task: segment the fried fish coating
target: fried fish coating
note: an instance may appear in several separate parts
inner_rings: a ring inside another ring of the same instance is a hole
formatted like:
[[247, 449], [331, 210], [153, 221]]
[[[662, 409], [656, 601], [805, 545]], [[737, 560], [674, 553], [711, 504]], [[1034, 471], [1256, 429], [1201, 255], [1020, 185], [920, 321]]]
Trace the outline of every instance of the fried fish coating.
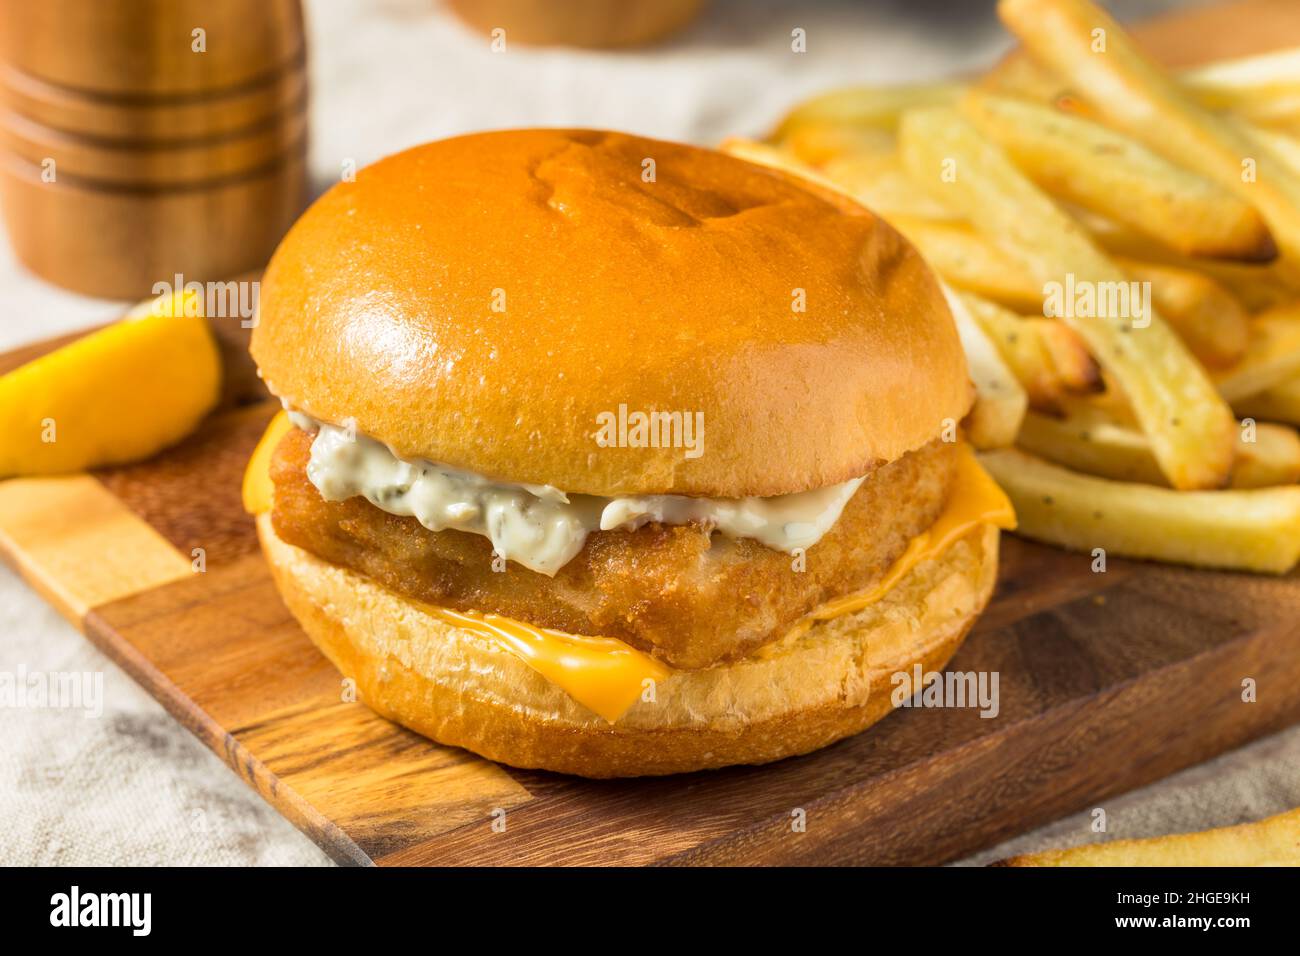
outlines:
[[633, 531], [598, 531], [589, 535], [581, 551], [552, 578], [508, 562], [494, 571], [492, 544], [482, 536], [453, 530], [429, 531], [412, 518], [387, 514], [360, 496], [337, 502], [324, 501], [305, 475], [313, 435], [293, 428], [277, 447], [270, 470], [275, 489], [272, 519], [278, 537], [330, 562], [354, 570], [411, 599], [455, 609], [494, 613], [570, 633], [616, 637], [676, 668], [694, 669], [740, 658], [783, 636], [800, 617], [829, 599], [867, 589], [878, 581], [915, 536], [931, 526], [945, 503], [955, 470], [955, 444], [935, 441], [875, 470], [847, 503], [837, 523], [802, 556], [776, 551], [749, 539], [731, 539], [697, 524], [674, 526], [650, 524]]

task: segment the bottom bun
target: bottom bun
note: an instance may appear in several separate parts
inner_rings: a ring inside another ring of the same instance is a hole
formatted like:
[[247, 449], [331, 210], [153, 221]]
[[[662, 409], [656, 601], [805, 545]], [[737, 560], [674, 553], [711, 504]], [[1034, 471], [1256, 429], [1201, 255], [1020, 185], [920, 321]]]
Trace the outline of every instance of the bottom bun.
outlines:
[[655, 687], [654, 701], [639, 700], [613, 725], [592, 713], [510, 651], [487, 638], [438, 620], [419, 605], [352, 571], [331, 564], [278, 539], [266, 514], [258, 518], [259, 535], [281, 595], [308, 635], [344, 675], [355, 680], [360, 698], [377, 713], [439, 742], [461, 747], [501, 763], [599, 778], [670, 774], [737, 764], [758, 764], [812, 751], [867, 728], [892, 710], [892, 675], [920, 663], [927, 672], [945, 666], [990, 597], [996, 576], [999, 530], [990, 524], [972, 532], [937, 559], [919, 564], [884, 599], [861, 611], [818, 624], [802, 635], [784, 638], [746, 659], [699, 670], [677, 670]]

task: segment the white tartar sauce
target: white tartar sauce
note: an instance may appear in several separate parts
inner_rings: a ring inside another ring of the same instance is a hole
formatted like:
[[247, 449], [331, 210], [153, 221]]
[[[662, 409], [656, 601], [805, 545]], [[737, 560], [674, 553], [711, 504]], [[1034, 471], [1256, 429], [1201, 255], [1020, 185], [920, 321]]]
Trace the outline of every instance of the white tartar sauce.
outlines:
[[487, 536], [499, 556], [551, 577], [580, 551], [589, 532], [633, 529], [652, 522], [677, 525], [695, 522], [734, 538], [749, 538], [786, 553], [815, 544], [833, 525], [865, 477], [814, 490], [778, 496], [723, 499], [669, 495], [606, 497], [565, 493], [551, 486], [507, 483], [435, 462], [399, 458], [382, 442], [292, 410], [288, 414], [298, 428], [315, 432], [306, 475], [325, 500], [338, 501], [359, 495], [389, 514], [414, 518], [431, 531], [455, 530]]

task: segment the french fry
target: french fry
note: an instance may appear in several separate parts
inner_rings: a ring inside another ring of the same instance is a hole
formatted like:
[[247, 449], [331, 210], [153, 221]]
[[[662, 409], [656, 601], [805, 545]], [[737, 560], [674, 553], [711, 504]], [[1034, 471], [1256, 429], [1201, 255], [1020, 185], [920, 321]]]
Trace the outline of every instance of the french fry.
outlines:
[[1102, 371], [1082, 340], [1072, 328], [1060, 322], [1028, 316], [1024, 321], [1034, 329], [1050, 355], [1052, 363], [1064, 391], [1069, 395], [1083, 395], [1103, 391], [1105, 386]]
[[1249, 311], [1260, 311], [1297, 300], [1298, 294], [1288, 283], [1277, 264], [1246, 264], [1224, 260], [1198, 259], [1182, 256], [1125, 227], [1083, 210], [1072, 210], [1078, 220], [1083, 224], [1097, 244], [1114, 257], [1172, 266], [1185, 271], [1200, 273], [1216, 282], [1225, 289]]
[[1025, 173], [1047, 192], [1089, 209], [1158, 240], [1185, 255], [1259, 261], [1275, 258], [1276, 248], [1264, 220], [1254, 208], [1217, 183], [1165, 160], [1130, 138], [1091, 121], [1032, 102], [970, 90], [960, 101], [963, 112], [985, 136], [999, 144]]
[[1300, 482], [1300, 437], [1294, 428], [1286, 425], [1259, 422], [1254, 425], [1254, 435], [1243, 434], [1243, 441], [1239, 445], [1232, 478], [1232, 488], [1261, 488]]
[[1001, 449], [980, 454], [981, 461], [1012, 500], [1018, 517], [1018, 534], [1073, 550], [1091, 552], [1099, 548], [1112, 556], [1148, 559], [1206, 567], [1283, 574], [1300, 560], [1300, 486], [1245, 490], [1179, 491], [1144, 484], [1113, 481], [1077, 473], [1016, 449]]
[[1221, 368], [1239, 362], [1246, 352], [1249, 338], [1249, 318], [1243, 305], [1223, 286], [1202, 273], [1176, 266], [1116, 257], [1115, 262], [1132, 278], [1150, 283], [1153, 303], [1196, 357], [1207, 366]]
[[969, 440], [978, 449], [1008, 448], [1014, 442], [1028, 405], [1028, 395], [979, 324], [972, 318], [961, 299], [945, 285], [944, 290], [967, 360], [971, 377], [976, 389], [976, 401], [966, 420], [966, 429]]
[[1045, 460], [1086, 474], [1118, 481], [1134, 482], [1167, 487], [1167, 482], [1151, 454], [1149, 443], [1140, 431], [1104, 421], [1097, 422], [1030, 412], [1026, 416], [1016, 442], [1017, 446]]
[[990, 307], [982, 310], [975, 305], [973, 296], [958, 292], [971, 317], [977, 321], [987, 338], [997, 349], [1003, 360], [1027, 393], [1030, 407], [1039, 408], [1054, 408], [1063, 389], [1052, 365], [1051, 357], [1041, 339], [1029, 330], [1020, 328], [1027, 323], [1016, 315], [984, 300], [979, 300]]
[[1173, 162], [1183, 163], [1234, 192], [1261, 212], [1290, 270], [1300, 269], [1300, 185], [1224, 120], [1207, 111], [1173, 79], [1140, 52], [1125, 32], [1106, 12], [1086, 0], [999, 0], [998, 14], [1034, 58], [1054, 72], [1108, 124], [1131, 135]]
[[[1230, 111], [1253, 123], [1268, 125], [1288, 125], [1300, 120], [1300, 73], [1296, 69], [1300, 47], [1236, 59], [1216, 61], [1180, 71], [1176, 75], [1181, 88], [1205, 108], [1218, 112]], [[997, 94], [1015, 96], [1081, 115], [1095, 115], [1095, 111], [1071, 92], [1061, 79], [1037, 63], [1021, 49], [1007, 55], [977, 82], [978, 88]]]
[[[1209, 95], [1231, 91], [1250, 96], [1268, 96], [1283, 92], [1300, 92], [1300, 46], [1241, 57], [1216, 61], [1182, 70], [1180, 80], [1194, 90], [1200, 90]], [[1226, 108], [1232, 105], [1225, 102], [1218, 105]]]
[[1282, 165], [1290, 176], [1300, 176], [1300, 139], [1286, 132], [1259, 126], [1238, 117], [1230, 117], [1229, 121], [1248, 139], [1257, 144], [1259, 148], [1269, 153], [1276, 161]]
[[888, 215], [890, 222], [912, 242], [936, 271], [946, 280], [959, 289], [973, 292], [1018, 310], [1041, 313], [1043, 300], [1041, 287], [1032, 281], [1028, 273], [996, 245], [968, 224], [961, 222], [940, 222], [904, 214]]
[[1094, 391], [1101, 387], [1100, 372], [1079, 337], [1066, 326], [1053, 320], [1022, 317], [992, 302], [975, 295], [958, 291], [958, 295], [970, 314], [993, 343], [1028, 394], [1031, 407], [1060, 410], [1065, 393]]
[[[1026, 415], [1016, 442], [1019, 447], [1046, 460], [1089, 475], [1120, 481], [1166, 486], [1167, 482], [1156, 464], [1145, 436], [1135, 429], [1109, 422], [1047, 415], [1032, 411]], [[1293, 429], [1283, 425], [1259, 423], [1241, 429], [1230, 487], [1242, 489], [1294, 484], [1300, 476], [1300, 438]]]
[[955, 214], [925, 192], [917, 188], [907, 175], [896, 153], [885, 155], [866, 155], [846, 156], [828, 162], [822, 169], [823, 175], [853, 196], [864, 205], [893, 222], [896, 217], [905, 216], [939, 222], [956, 220]]
[[1197, 832], [1145, 839], [1119, 840], [1084, 845], [1064, 850], [1052, 850], [1010, 858], [992, 865], [1017, 867], [1068, 866], [1112, 867], [1127, 866], [1158, 867], [1191, 867], [1300, 866], [1300, 808], [1255, 822]]
[[996, 95], [1019, 97], [1024, 100], [1045, 104], [1054, 104], [1066, 92], [1063, 84], [1055, 75], [1041, 66], [1022, 51], [1017, 50], [1007, 55], [980, 77], [975, 87]]
[[1300, 116], [1300, 47], [1240, 58], [1214, 62], [1182, 71], [1179, 77], [1181, 83], [1207, 108], [1217, 110], [1231, 110], [1258, 122], [1288, 121]]
[[1228, 403], [1239, 402], [1261, 392], [1300, 378], [1300, 302], [1289, 306], [1278, 307], [1258, 316], [1250, 322], [1250, 340], [1245, 354], [1241, 360], [1230, 368], [1215, 373], [1214, 378], [1220, 393]]
[[[1152, 301], [1158, 312], [1165, 318], [1196, 358], [1208, 366], [1223, 368], [1242, 360], [1248, 341], [1248, 317], [1242, 304], [1222, 285], [1196, 271], [1175, 266], [1117, 257], [1114, 261], [1133, 279], [1150, 283]], [[1042, 312], [1043, 289], [1032, 282], [1026, 270], [1004, 253], [994, 242], [965, 223], [957, 221], [939, 222], [902, 213], [887, 215], [891, 223], [913, 243], [937, 272], [958, 289], [969, 291], [1021, 312]]]
[[1233, 403], [1234, 411], [1243, 418], [1251, 418], [1262, 421], [1287, 423], [1300, 426], [1300, 377]]
[[1218, 261], [1203, 260], [1198, 262], [1188, 261], [1167, 263], [1187, 270], [1200, 272], [1223, 287], [1250, 312], [1259, 312], [1289, 304], [1297, 300], [1297, 292], [1291, 287], [1279, 268], [1272, 266], [1254, 266]]
[[808, 123], [794, 128], [789, 135], [774, 144], [791, 152], [802, 161], [816, 167], [820, 167], [833, 160], [844, 157], [876, 156], [892, 154], [897, 146], [892, 132], [878, 128], [821, 123]]
[[889, 131], [894, 129], [902, 113], [906, 110], [926, 106], [943, 105], [953, 103], [963, 88], [960, 83], [941, 83], [878, 87], [855, 87], [838, 89], [803, 102], [789, 112], [769, 138], [778, 141], [791, 137], [797, 128], [812, 125], [867, 126]]
[[[998, 147], [984, 139], [953, 109], [934, 108], [906, 113], [900, 125], [899, 140], [904, 166], [915, 181], [929, 184], [942, 200], [962, 214], [1020, 264], [1041, 288], [1081, 286], [1100, 292], [1123, 291], [1128, 280], [1120, 268], [1095, 246], [1083, 230], [1018, 170]], [[1153, 308], [1143, 327], [1103, 306], [1092, 310], [1067, 308], [1061, 318], [1079, 334], [1103, 369], [1121, 386], [1151, 443], [1154, 454], [1174, 488], [1220, 488], [1230, 476], [1236, 424], [1229, 409], [1200, 365]]]
[[1234, 101], [1231, 107], [1232, 113], [1226, 115], [1239, 117], [1261, 127], [1276, 127], [1280, 129], [1293, 129], [1300, 121], [1300, 94], [1294, 92], [1274, 96], [1256, 97], [1245, 96]]
[[1140, 427], [1126, 398], [1116, 389], [1108, 385], [1103, 390], [1089, 394], [1069, 394], [1063, 397], [1061, 405], [1061, 412], [1064, 416], [1080, 423], [1105, 424], [1121, 425], [1135, 431], [1140, 431]]

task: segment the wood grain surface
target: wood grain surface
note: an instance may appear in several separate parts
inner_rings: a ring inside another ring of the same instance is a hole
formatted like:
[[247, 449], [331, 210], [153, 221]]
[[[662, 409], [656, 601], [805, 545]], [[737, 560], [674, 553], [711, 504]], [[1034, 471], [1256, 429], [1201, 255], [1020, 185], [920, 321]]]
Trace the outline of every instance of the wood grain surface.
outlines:
[[[814, 754], [769, 765], [650, 780], [595, 782], [505, 768], [408, 733], [348, 699], [341, 676], [316, 650], [283, 607], [258, 551], [252, 522], [240, 509], [238, 485], [247, 456], [277, 406], [263, 402], [224, 409], [190, 440], [146, 463], [72, 478], [0, 483], [0, 553], [264, 798], [341, 862], [360, 864], [713, 864], [791, 863], [928, 864], [951, 860], [1200, 761], [1300, 720], [1300, 577], [1266, 578], [1112, 560], [1106, 573], [1092, 573], [1089, 558], [1006, 537], [999, 592], [949, 669], [999, 674], [998, 717], [983, 720], [975, 709], [903, 709], [867, 732]], [[1153, 34], [1172, 60], [1266, 49], [1300, 40], [1297, 4], [1252, 0], [1157, 27]], [[0, 371], [40, 353], [46, 344], [0, 359]], [[1247, 678], [1258, 686], [1256, 703], [1241, 700]]]

